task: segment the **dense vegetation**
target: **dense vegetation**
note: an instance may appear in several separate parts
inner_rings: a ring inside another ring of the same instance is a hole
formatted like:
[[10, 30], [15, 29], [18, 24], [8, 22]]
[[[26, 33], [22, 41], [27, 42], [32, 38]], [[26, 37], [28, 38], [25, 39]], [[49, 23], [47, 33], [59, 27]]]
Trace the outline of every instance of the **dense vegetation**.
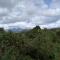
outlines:
[[25, 32], [14, 33], [12, 32], [7, 32], [3, 31], [2, 27], [0, 30], [0, 60], [60, 60], [60, 29], [45, 29], [47, 28], [43, 29], [40, 29], [39, 26], [36, 26], [35, 28], [29, 31]]

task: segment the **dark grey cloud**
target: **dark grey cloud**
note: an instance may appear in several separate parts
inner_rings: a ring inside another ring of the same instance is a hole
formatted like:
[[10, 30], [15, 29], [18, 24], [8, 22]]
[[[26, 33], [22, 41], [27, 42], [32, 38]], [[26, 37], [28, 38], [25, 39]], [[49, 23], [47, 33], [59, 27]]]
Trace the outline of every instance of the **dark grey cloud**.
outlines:
[[4, 8], [8, 8], [9, 9], [14, 7], [17, 2], [18, 4], [18, 1], [16, 0], [0, 0], [0, 7]]

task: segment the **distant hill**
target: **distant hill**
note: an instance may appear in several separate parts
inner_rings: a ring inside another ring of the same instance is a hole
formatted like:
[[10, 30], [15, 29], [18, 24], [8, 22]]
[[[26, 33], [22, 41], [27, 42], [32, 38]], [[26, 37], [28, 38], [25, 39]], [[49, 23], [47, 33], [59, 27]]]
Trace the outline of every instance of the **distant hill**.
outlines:
[[23, 32], [24, 30], [24, 32], [29, 30], [31, 29], [27, 29], [17, 28], [14, 27], [6, 30], [9, 32]]
[[8, 31], [15, 32], [19, 32], [23, 30], [24, 29], [18, 28], [12, 28], [8, 29]]

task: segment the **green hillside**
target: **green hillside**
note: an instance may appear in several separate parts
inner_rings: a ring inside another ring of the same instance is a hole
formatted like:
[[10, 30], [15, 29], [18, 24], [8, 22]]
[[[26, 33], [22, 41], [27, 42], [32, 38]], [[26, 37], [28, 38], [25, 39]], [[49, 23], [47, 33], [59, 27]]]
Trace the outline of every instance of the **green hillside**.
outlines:
[[39, 26], [36, 26], [36, 27], [29, 31], [25, 32], [14, 33], [12, 32], [5, 32], [1, 27], [0, 32], [0, 60], [60, 60], [60, 29], [59, 28], [55, 29], [45, 29], [47, 28], [43, 29], [40, 29]]

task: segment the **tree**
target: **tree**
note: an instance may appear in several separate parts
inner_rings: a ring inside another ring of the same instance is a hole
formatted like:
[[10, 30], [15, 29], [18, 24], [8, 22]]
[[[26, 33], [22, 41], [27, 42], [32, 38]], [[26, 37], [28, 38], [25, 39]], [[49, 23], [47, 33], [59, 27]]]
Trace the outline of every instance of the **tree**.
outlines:
[[40, 26], [36, 26], [36, 27], [33, 28], [35, 29], [41, 29]]
[[0, 28], [0, 31], [4, 31], [4, 28]]

